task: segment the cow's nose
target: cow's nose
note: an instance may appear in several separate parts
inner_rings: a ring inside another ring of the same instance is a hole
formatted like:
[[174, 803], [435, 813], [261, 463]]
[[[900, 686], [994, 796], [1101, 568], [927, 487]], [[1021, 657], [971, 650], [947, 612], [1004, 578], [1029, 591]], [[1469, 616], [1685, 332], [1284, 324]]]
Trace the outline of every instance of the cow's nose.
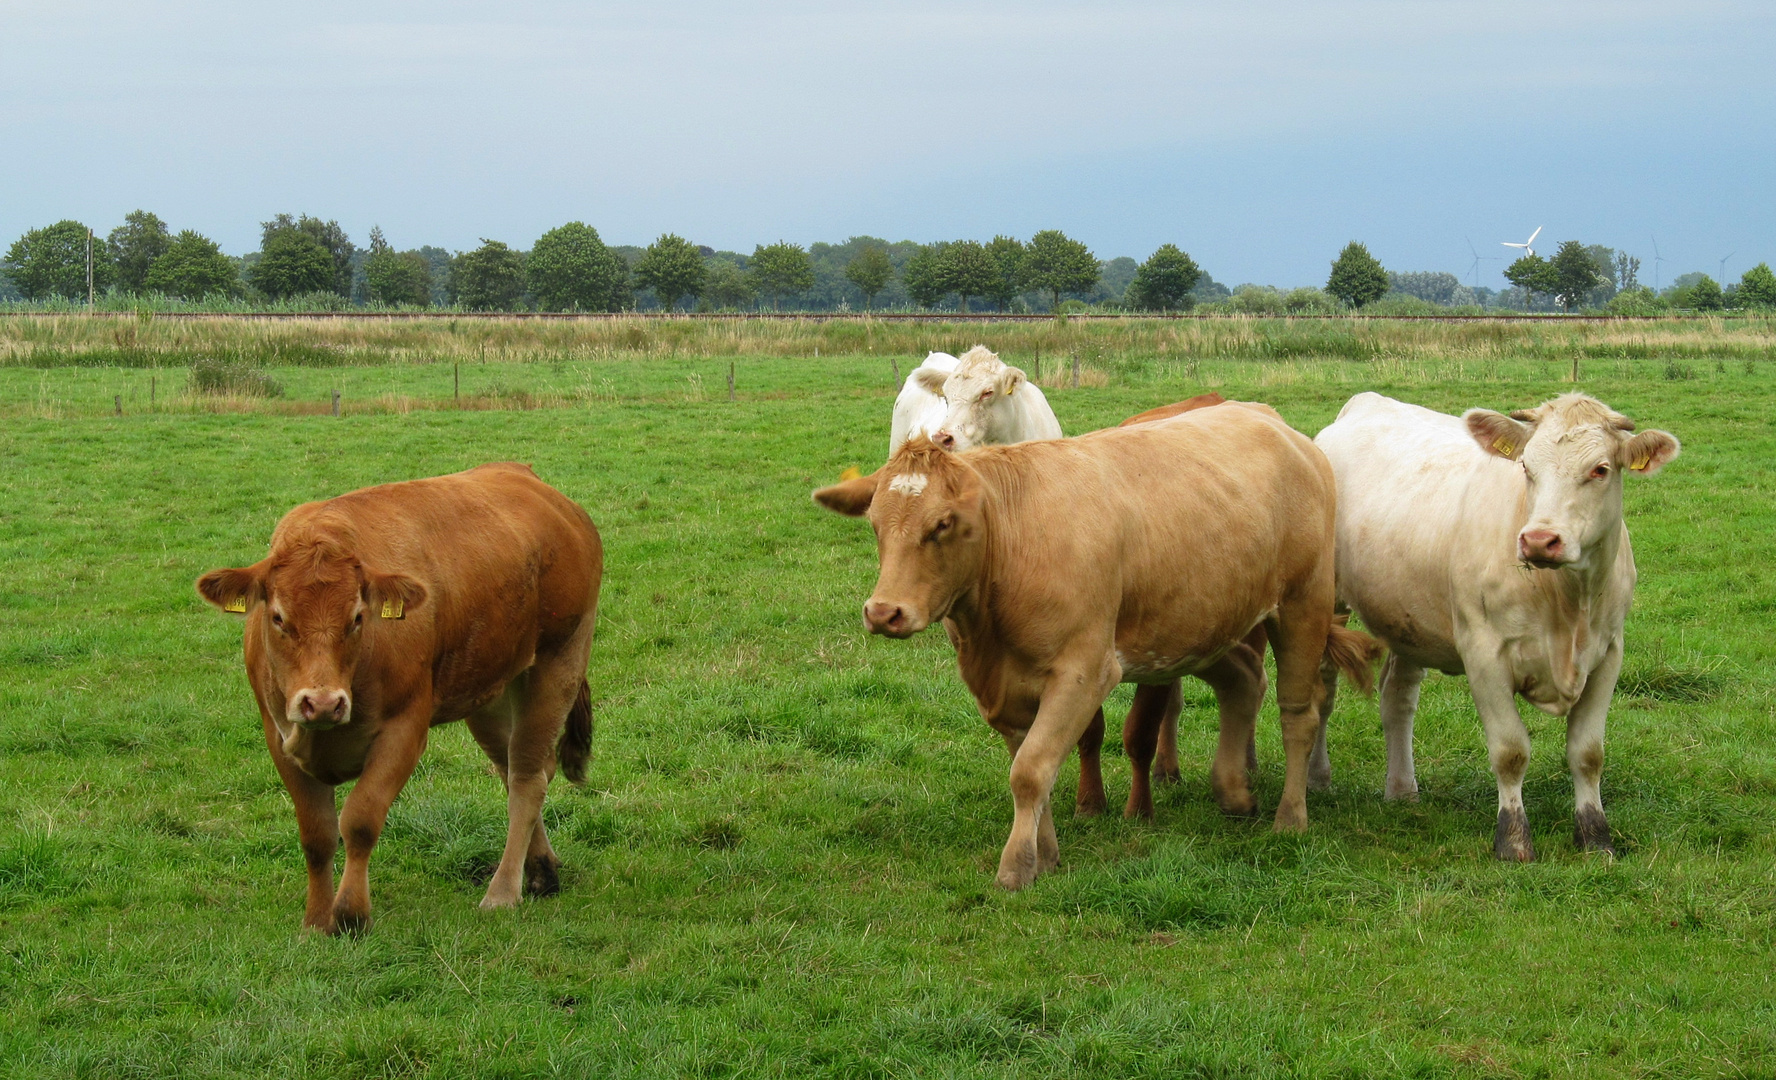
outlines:
[[1564, 546], [1560, 534], [1547, 530], [1530, 530], [1519, 535], [1520, 555], [1524, 560], [1534, 562], [1556, 562], [1563, 554]]
[[894, 633], [902, 631], [907, 624], [906, 611], [899, 605], [873, 600], [865, 604], [864, 615], [866, 625], [872, 633]]
[[932, 436], [932, 441], [938, 446], [947, 450], [954, 450], [955, 440], [954, 434], [947, 430], [941, 430]]
[[336, 691], [315, 690], [302, 692], [298, 697], [298, 709], [304, 720], [311, 722], [338, 722], [343, 719], [347, 700], [346, 695]]

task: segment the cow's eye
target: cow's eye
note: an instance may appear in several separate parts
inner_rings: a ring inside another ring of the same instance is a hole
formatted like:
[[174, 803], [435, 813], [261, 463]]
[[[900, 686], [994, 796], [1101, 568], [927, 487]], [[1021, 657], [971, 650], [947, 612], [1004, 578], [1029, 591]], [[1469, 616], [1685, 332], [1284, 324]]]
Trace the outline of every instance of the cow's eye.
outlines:
[[273, 611], [271, 614], [271, 620], [275, 628], [283, 631], [286, 627], [285, 621], [280, 612]]
[[1590, 475], [1591, 479], [1598, 480], [1606, 479], [1610, 474], [1610, 466], [1606, 463], [1600, 463], [1591, 470]]
[[356, 631], [361, 627], [363, 620], [363, 614], [361, 610], [354, 614], [351, 630]]
[[944, 537], [951, 529], [953, 525], [953, 518], [946, 516], [933, 525], [926, 539], [936, 541]]
[[979, 400], [983, 402], [989, 400], [993, 395], [993, 390], [987, 389], [982, 392], [979, 398]]

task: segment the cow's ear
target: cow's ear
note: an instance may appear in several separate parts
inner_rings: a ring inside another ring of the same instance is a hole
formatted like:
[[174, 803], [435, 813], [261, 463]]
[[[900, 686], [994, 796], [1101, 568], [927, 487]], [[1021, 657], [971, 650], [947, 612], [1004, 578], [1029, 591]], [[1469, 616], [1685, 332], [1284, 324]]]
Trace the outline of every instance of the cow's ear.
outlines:
[[1656, 429], [1642, 432], [1625, 441], [1622, 448], [1621, 459], [1628, 470], [1646, 475], [1652, 475], [1677, 456], [1681, 448], [1678, 440], [1669, 433]]
[[429, 595], [425, 586], [413, 578], [401, 574], [376, 572], [366, 568], [361, 568], [364, 598], [368, 607], [382, 618], [393, 619], [404, 619], [407, 612], [424, 604]]
[[1020, 368], [1006, 366], [1000, 373], [997, 380], [997, 389], [1001, 395], [1010, 395], [1027, 381], [1027, 376]]
[[814, 501], [832, 511], [849, 516], [861, 516], [867, 512], [872, 502], [877, 485], [877, 474], [872, 474], [842, 481], [837, 484], [814, 491], [812, 497]]
[[1486, 452], [1508, 459], [1517, 460], [1533, 431], [1533, 427], [1491, 410], [1471, 409], [1464, 414], [1463, 418], [1470, 434]]
[[936, 396], [943, 396], [944, 385], [949, 375], [935, 368], [922, 366], [914, 371], [914, 380], [920, 388]]
[[225, 612], [245, 614], [251, 606], [264, 598], [264, 563], [244, 568], [227, 568], [212, 570], [195, 581], [196, 590], [208, 603]]

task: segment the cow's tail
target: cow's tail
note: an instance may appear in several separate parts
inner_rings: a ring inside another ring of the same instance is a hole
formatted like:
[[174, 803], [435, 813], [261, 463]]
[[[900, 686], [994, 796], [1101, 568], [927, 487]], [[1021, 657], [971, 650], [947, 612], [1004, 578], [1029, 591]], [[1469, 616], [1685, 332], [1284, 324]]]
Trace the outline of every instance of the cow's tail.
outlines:
[[1367, 695], [1374, 690], [1374, 663], [1384, 655], [1385, 648], [1380, 641], [1364, 633], [1348, 629], [1340, 620], [1331, 625], [1324, 652], [1324, 659]]
[[560, 770], [571, 782], [582, 785], [585, 781], [590, 760], [594, 722], [590, 698], [589, 684], [583, 677], [556, 747], [556, 755]]

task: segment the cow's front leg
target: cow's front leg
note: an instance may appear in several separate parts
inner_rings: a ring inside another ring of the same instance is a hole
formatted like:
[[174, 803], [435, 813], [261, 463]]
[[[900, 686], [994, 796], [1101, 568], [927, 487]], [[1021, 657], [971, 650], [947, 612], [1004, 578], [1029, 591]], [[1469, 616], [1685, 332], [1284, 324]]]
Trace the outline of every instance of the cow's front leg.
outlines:
[[1567, 735], [1567, 756], [1574, 786], [1575, 806], [1575, 844], [1581, 851], [1599, 851], [1614, 855], [1610, 831], [1601, 803], [1600, 784], [1604, 753], [1604, 739], [1606, 716], [1623, 661], [1622, 644], [1619, 639], [1611, 645], [1600, 665], [1590, 675], [1584, 690], [1568, 716]]
[[338, 815], [334, 788], [304, 773], [282, 750], [281, 737], [270, 720], [265, 719], [266, 736], [276, 768], [291, 798], [297, 819], [300, 843], [305, 860], [307, 888], [303, 929], [329, 934], [335, 932], [333, 913], [333, 865], [339, 842]]
[[1037, 875], [1058, 865], [1058, 850], [1049, 803], [1059, 766], [1087, 728], [1106, 695], [1120, 677], [1120, 668], [1107, 652], [1091, 667], [1080, 665], [1058, 668], [1045, 687], [1035, 719], [1016, 748], [1009, 779], [1014, 801], [1014, 825], [1002, 854], [997, 880], [1002, 887], [1015, 891], [1031, 883]]
[[1494, 842], [1495, 857], [1503, 861], [1529, 862], [1534, 859], [1534, 847], [1521, 794], [1522, 782], [1530, 760], [1530, 741], [1527, 729], [1518, 713], [1509, 673], [1501, 668], [1495, 671], [1492, 665], [1477, 666], [1470, 664], [1468, 670], [1470, 689], [1485, 732], [1491, 767], [1497, 781], [1499, 805]]
[[1418, 796], [1413, 749], [1413, 725], [1425, 669], [1402, 659], [1398, 653], [1390, 652], [1383, 666], [1379, 697], [1379, 711], [1386, 742], [1387, 768], [1384, 798], [1390, 800], [1416, 800]]
[[425, 747], [430, 713], [429, 702], [424, 708], [411, 709], [388, 720], [371, 745], [362, 773], [346, 799], [340, 821], [347, 856], [341, 882], [332, 907], [336, 931], [352, 933], [369, 929], [371, 905], [368, 881], [368, 861], [383, 828], [391, 804], [405, 785]]

